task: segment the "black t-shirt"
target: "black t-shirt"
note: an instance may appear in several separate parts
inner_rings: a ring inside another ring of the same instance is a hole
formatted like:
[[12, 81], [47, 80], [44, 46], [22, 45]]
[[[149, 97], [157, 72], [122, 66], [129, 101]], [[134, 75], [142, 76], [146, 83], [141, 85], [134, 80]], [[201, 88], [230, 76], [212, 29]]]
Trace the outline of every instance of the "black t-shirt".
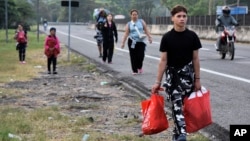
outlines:
[[188, 29], [182, 32], [178, 32], [173, 29], [164, 35], [163, 35], [160, 46], [160, 51], [163, 52], [167, 52], [167, 64], [165, 65], [171, 66], [177, 68], [181, 68], [191, 62], [193, 57], [193, 51], [196, 50], [197, 50], [202, 47], [199, 39], [196, 33]]

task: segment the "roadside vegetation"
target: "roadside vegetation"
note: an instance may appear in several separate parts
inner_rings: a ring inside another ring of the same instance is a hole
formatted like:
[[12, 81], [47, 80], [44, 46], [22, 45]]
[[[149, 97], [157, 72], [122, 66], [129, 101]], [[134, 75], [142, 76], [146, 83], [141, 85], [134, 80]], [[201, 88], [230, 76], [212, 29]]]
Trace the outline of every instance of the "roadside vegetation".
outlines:
[[[14, 36], [14, 30], [9, 30], [9, 40], [7, 44], [5, 41], [5, 31], [0, 30], [0, 71], [1, 76], [0, 79], [0, 141], [18, 141], [21, 139], [24, 141], [80, 141], [85, 133], [91, 135], [87, 141], [150, 141], [153, 139], [146, 136], [142, 137], [135, 136], [130, 133], [120, 135], [118, 134], [106, 134], [92, 129], [91, 126], [99, 123], [95, 123], [91, 118], [82, 116], [70, 116], [62, 113], [64, 109], [62, 109], [58, 106], [49, 106], [33, 109], [27, 109], [20, 106], [13, 101], [13, 103], [6, 103], [8, 104], [1, 103], [3, 98], [11, 98], [17, 99], [25, 97], [24, 95], [28, 90], [17, 88], [8, 88], [4, 87], [5, 84], [17, 81], [25, 82], [33, 79], [39, 76], [41, 72], [46, 72], [46, 58], [43, 52], [43, 39], [45, 38], [45, 34], [40, 34], [40, 42], [37, 42], [36, 31], [31, 29], [28, 33], [29, 42], [27, 50], [27, 64], [20, 64], [18, 60], [18, 53], [15, 48], [16, 42], [12, 37]], [[86, 64], [81, 67], [88, 72], [97, 71], [94, 65], [90, 63], [83, 57], [74, 53], [71, 53], [71, 62], [67, 61], [67, 52], [64, 47], [62, 53], [58, 60], [60, 65], [73, 65]], [[115, 123], [120, 126], [129, 126], [141, 124], [141, 121], [137, 119], [124, 121]], [[189, 135], [189, 141], [207, 141], [209, 140], [199, 134]], [[102, 108], [98, 105], [92, 104], [89, 108], [95, 109], [96, 108]]]

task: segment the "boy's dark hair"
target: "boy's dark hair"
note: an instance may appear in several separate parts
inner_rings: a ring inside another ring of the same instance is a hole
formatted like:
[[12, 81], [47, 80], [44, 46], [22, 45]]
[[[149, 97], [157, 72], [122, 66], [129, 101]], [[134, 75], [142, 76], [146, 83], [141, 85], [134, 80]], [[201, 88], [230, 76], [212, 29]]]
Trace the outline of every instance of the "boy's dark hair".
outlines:
[[56, 31], [56, 28], [52, 27], [50, 29], [51, 32], [52, 30]]
[[177, 5], [173, 7], [171, 11], [171, 15], [173, 16], [177, 13], [181, 12], [185, 12], [187, 14], [188, 13], [186, 8], [184, 6], [180, 5]]
[[137, 12], [135, 13], [139, 14], [138, 10], [134, 9], [133, 8], [130, 12], [130, 14], [131, 16], [133, 12]]

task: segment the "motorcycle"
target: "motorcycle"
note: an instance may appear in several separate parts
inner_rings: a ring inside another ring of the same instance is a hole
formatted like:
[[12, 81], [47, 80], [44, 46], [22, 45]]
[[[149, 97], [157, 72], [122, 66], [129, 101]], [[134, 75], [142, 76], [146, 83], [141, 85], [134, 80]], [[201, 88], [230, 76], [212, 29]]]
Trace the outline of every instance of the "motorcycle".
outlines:
[[47, 28], [48, 24], [46, 23], [43, 24], [44, 30], [45, 31], [47, 31]]
[[234, 45], [236, 38], [235, 33], [236, 29], [235, 31], [235, 26], [224, 26], [224, 30], [221, 32], [220, 41], [220, 50], [219, 52], [221, 56], [221, 59], [225, 59], [226, 55], [227, 53], [232, 61], [234, 59], [235, 51], [235, 45]]

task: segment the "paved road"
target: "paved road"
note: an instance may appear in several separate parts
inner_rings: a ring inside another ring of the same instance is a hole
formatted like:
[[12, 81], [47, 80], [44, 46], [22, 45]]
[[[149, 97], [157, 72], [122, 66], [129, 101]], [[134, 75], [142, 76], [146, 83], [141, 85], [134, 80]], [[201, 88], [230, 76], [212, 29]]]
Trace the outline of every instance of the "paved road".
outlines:
[[[214, 46], [215, 41], [202, 41], [203, 48], [200, 50], [201, 70], [201, 81], [202, 85], [211, 90], [212, 115], [215, 126], [214, 128], [220, 128], [217, 130], [225, 130], [226, 132], [220, 131], [224, 133], [227, 133], [231, 124], [250, 124], [250, 74], [250, 45], [246, 44], [236, 43], [236, 53], [235, 60], [231, 61], [228, 57], [224, 60], [220, 59], [219, 54], [215, 51]], [[124, 49], [120, 49], [121, 40], [124, 32], [119, 32], [119, 41], [113, 59], [113, 65], [105, 64], [117, 72], [122, 78], [132, 77], [147, 88], [150, 89], [156, 78], [157, 69], [160, 53], [158, 52], [161, 36], [153, 36], [153, 43], [148, 45], [146, 51], [146, 57], [144, 63], [144, 74], [135, 76], [131, 75], [130, 61], [127, 47]], [[101, 59], [98, 58], [98, 53], [95, 41], [93, 37], [96, 32], [92, 29], [88, 29], [87, 26], [71, 26], [71, 48], [101, 63]], [[57, 29], [57, 33], [62, 43], [68, 44], [68, 26], [55, 26]], [[210, 131], [216, 129], [210, 129]]]

